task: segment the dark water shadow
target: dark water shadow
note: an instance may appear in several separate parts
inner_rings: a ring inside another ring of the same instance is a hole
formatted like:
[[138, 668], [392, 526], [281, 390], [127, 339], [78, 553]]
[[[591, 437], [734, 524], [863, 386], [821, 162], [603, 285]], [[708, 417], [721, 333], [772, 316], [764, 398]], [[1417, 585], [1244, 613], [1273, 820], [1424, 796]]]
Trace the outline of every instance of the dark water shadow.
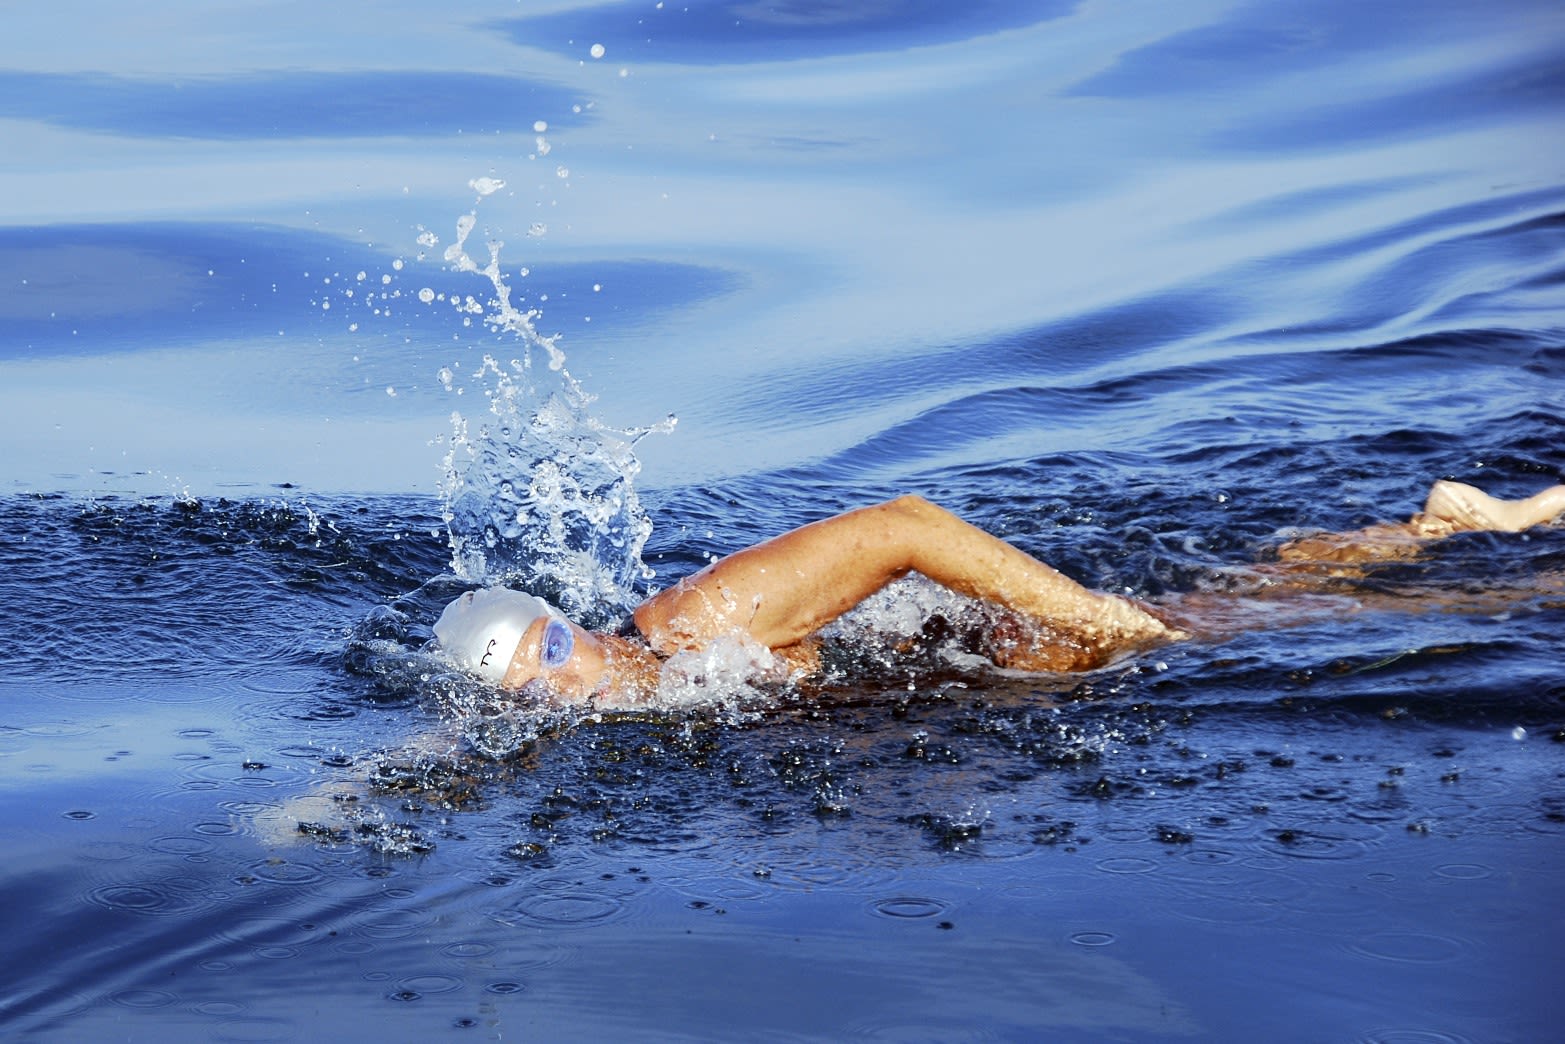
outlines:
[[1079, 0], [975, 0], [957, 5], [931, 0], [869, 0], [857, 3], [840, 0], [792, 0], [782, 3], [741, 0], [693, 0], [656, 6], [639, 2], [602, 4], [580, 10], [496, 22], [497, 30], [518, 44], [583, 58], [593, 44], [602, 44], [608, 60], [713, 65], [781, 61], [890, 51], [955, 42], [1000, 31], [1027, 27], [1067, 16], [1080, 6]]
[[[225, 346], [240, 339], [262, 337], [345, 336], [360, 323], [384, 330], [383, 314], [397, 316], [395, 332], [353, 335], [364, 344], [388, 343], [405, 356], [410, 332], [423, 344], [449, 340], [453, 306], [469, 294], [485, 302], [493, 292], [485, 280], [431, 264], [404, 263], [407, 251], [315, 232], [270, 225], [179, 222], [0, 227], [0, 278], [15, 289], [0, 304], [5, 333], [0, 342], [0, 359], [112, 354], [193, 344]], [[620, 259], [538, 264], [514, 279], [514, 305], [539, 310], [538, 325], [547, 332], [614, 331], [656, 322], [661, 314], [736, 290], [739, 277], [720, 269], [659, 261]]]
[[88, 73], [0, 72], [0, 116], [122, 136], [228, 141], [418, 137], [451, 137], [461, 133], [530, 133], [537, 119], [564, 129], [591, 121], [578, 94], [555, 84], [502, 75], [413, 70], [337, 72], [295, 70], [227, 76], [191, 76], [135, 77]]

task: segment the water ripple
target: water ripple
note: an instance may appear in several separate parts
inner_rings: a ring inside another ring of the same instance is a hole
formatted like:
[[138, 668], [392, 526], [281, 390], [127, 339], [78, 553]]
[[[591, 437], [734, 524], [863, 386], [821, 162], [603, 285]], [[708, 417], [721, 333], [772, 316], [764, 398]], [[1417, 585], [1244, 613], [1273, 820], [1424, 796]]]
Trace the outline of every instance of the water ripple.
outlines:
[[1085, 930], [1072, 933], [1069, 937], [1069, 941], [1075, 945], [1092, 948], [1108, 946], [1117, 942], [1118, 938], [1114, 933], [1106, 931]]
[[1458, 960], [1471, 949], [1470, 944], [1462, 939], [1422, 932], [1386, 930], [1369, 933], [1353, 941], [1347, 948], [1358, 955], [1396, 963], [1421, 964], [1447, 963]]
[[577, 892], [557, 892], [529, 895], [504, 910], [491, 915], [494, 920], [509, 927], [529, 927], [562, 930], [577, 930], [614, 922], [626, 916], [629, 910], [629, 903], [621, 897], [581, 891]]
[[88, 891], [87, 897], [91, 902], [108, 909], [153, 915], [186, 914], [197, 906], [189, 897], [181, 894], [158, 881], [101, 885]]
[[942, 900], [934, 898], [911, 896], [896, 896], [875, 900], [870, 903], [871, 910], [878, 915], [894, 919], [918, 919], [939, 916], [947, 911], [949, 904]]

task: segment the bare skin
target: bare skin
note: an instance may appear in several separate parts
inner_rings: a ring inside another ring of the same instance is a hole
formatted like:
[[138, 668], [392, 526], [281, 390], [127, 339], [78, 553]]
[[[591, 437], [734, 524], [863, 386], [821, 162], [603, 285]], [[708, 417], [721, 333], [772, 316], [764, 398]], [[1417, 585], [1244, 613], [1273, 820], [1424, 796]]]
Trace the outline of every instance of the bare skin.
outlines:
[[[501, 687], [513, 690], [542, 683], [551, 697], [571, 704], [591, 701], [605, 707], [641, 705], [655, 694], [661, 659], [733, 635], [758, 643], [806, 673], [815, 664], [810, 636], [892, 582], [915, 571], [954, 592], [1008, 609], [1031, 625], [1023, 634], [996, 646], [995, 659], [1001, 666], [1038, 671], [1076, 671], [1096, 668], [1119, 656], [1188, 636], [1149, 607], [1130, 599], [1089, 590], [1026, 553], [917, 496], [908, 496], [815, 522], [724, 558], [646, 600], [633, 614], [645, 644], [572, 626], [576, 649], [562, 667], [544, 669], [539, 658], [546, 620], [537, 619], [518, 644]], [[1565, 513], [1565, 486], [1556, 486], [1523, 501], [1501, 501], [1463, 483], [1436, 482], [1423, 510], [1408, 522], [1295, 541], [1279, 550], [1279, 560], [1288, 567], [1328, 563], [1327, 570], [1412, 555], [1425, 543], [1465, 530], [1519, 531]]]
[[[1415, 557], [1428, 542], [1466, 531], [1518, 532], [1549, 521], [1565, 513], [1565, 485], [1556, 485], [1523, 500], [1503, 501], [1467, 484], [1442, 479], [1433, 484], [1423, 509], [1406, 522], [1373, 526], [1354, 532], [1307, 537], [1285, 545], [1277, 551], [1280, 562], [1319, 566], [1322, 571], [1335, 575], [1356, 575], [1355, 565]], [[1334, 565], [1350, 567], [1337, 570]]]
[[1008, 607], [1045, 625], [1055, 641], [1039, 654], [1059, 660], [1058, 670], [1101, 658], [1097, 650], [1110, 646], [1123, 648], [1168, 639], [1168, 628], [1144, 608], [1126, 599], [1091, 591], [1012, 546], [919, 497], [907, 496], [808, 525], [723, 559], [646, 601], [635, 613], [636, 624], [655, 650], [666, 653], [700, 646], [721, 635], [741, 631], [772, 650], [793, 646], [897, 579], [914, 571], [960, 594]]

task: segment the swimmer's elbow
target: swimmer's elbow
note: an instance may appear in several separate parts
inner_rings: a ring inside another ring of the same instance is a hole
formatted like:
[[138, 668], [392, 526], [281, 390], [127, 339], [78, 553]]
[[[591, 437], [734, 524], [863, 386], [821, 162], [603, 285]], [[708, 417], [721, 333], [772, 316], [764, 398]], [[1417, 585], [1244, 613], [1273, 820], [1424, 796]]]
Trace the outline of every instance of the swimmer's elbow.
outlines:
[[899, 496], [884, 502], [881, 507], [900, 513], [910, 515], [919, 515], [942, 510], [936, 505], [921, 495], [909, 493]]

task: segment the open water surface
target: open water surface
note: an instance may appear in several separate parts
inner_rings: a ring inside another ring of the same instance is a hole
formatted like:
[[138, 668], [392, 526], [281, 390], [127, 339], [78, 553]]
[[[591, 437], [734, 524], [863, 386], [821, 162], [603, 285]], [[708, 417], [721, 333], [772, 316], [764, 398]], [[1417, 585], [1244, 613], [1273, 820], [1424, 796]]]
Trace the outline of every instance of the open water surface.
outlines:
[[808, 692], [758, 688], [732, 648], [673, 665], [659, 708], [621, 718], [542, 717], [503, 703], [420, 650], [445, 599], [499, 579], [544, 591], [595, 625], [716, 556], [837, 510], [905, 491], [926, 495], [1093, 586], [1159, 600], [1244, 596], [1248, 568], [1290, 533], [1407, 517], [1441, 476], [1517, 496], [1565, 479], [1565, 17], [1547, 3], [652, 3], [161, 6], [149, 13], [87, 2], [9, 14], [0, 56], [0, 431], [0, 825], [0, 1030], [35, 1039], [545, 1038], [1532, 1041], [1557, 1035], [1565, 856], [1565, 528], [1460, 536], [1339, 586], [1298, 619], [1265, 600], [1236, 601], [1249, 627], [1069, 678], [1007, 676], [963, 662], [941, 622], [960, 610], [915, 583], [873, 602], [833, 637], [842, 672]]

